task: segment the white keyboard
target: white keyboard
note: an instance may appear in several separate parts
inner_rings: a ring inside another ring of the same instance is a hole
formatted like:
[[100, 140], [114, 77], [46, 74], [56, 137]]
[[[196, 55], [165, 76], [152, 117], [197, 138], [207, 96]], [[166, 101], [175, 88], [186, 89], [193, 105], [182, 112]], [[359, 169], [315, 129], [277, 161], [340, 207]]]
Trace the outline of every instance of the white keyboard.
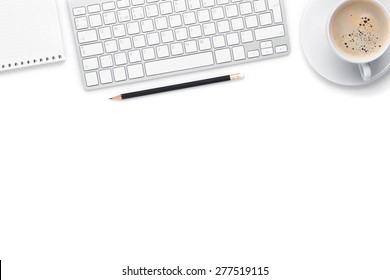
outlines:
[[225, 66], [282, 56], [289, 53], [288, 37], [283, 8], [281, 0], [120, 0], [116, 1], [98, 0], [69, 0], [69, 6], [72, 19], [84, 86], [88, 90], [162, 77]]

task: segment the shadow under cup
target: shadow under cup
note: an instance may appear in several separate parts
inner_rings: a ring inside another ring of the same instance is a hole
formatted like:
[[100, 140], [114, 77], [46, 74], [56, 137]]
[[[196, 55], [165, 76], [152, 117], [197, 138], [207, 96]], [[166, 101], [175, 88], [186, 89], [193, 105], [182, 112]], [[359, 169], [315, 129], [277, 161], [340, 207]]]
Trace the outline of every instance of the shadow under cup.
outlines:
[[343, 59], [353, 63], [368, 63], [380, 57], [387, 49], [390, 43], [390, 19], [389, 12], [382, 4], [375, 0], [351, 0], [343, 3], [335, 9], [330, 18], [328, 27], [330, 43], [335, 51]]

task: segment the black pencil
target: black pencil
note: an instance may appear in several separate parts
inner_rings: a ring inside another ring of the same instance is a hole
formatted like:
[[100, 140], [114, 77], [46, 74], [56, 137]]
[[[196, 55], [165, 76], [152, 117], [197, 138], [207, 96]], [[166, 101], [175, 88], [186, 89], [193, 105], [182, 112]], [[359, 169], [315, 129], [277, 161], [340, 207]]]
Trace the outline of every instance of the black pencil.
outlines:
[[234, 75], [229, 75], [202, 80], [173, 85], [162, 87], [151, 89], [128, 93], [119, 95], [109, 99], [114, 100], [122, 100], [132, 98], [149, 95], [160, 93], [164, 92], [178, 90], [193, 87], [228, 81], [235, 80], [239, 80], [244, 78], [244, 74], [232, 74]]

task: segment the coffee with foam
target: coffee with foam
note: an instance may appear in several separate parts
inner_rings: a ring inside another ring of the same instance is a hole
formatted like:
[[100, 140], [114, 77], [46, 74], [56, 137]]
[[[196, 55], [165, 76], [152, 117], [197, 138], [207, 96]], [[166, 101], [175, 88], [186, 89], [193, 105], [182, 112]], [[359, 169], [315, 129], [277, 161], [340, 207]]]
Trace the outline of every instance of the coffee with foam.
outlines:
[[333, 16], [330, 23], [332, 41], [336, 48], [344, 55], [353, 58], [367, 58], [374, 57], [379, 53], [387, 46], [389, 38], [389, 20], [386, 14], [381, 7], [374, 2], [367, 0], [354, 0], [348, 2], [337, 10]]

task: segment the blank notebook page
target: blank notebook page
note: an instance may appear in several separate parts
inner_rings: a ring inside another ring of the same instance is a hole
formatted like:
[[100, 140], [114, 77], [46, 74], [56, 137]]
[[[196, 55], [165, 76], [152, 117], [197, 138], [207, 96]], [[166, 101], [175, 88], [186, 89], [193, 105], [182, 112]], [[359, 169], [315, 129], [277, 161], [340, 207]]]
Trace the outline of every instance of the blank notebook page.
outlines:
[[56, 0], [0, 0], [0, 72], [4, 71], [33, 66], [62, 61], [65, 59], [64, 49], [56, 4]]

